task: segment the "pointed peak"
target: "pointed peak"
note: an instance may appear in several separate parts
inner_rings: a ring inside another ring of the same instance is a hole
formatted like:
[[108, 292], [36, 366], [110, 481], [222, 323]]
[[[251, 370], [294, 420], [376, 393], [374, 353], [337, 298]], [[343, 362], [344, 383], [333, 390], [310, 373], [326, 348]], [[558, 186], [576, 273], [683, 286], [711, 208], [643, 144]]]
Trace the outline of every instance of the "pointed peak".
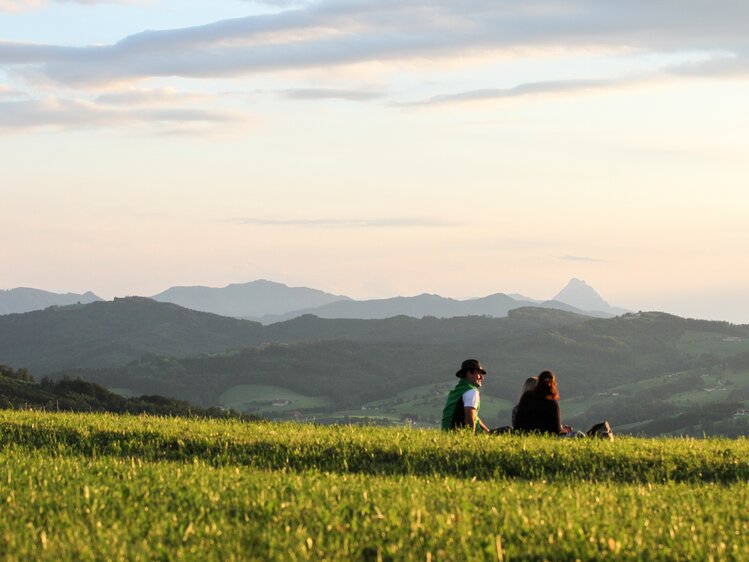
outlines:
[[567, 284], [553, 299], [575, 307], [585, 311], [606, 311], [612, 307], [589, 285], [583, 280], [576, 278], [572, 278]]
[[571, 278], [567, 284], [566, 287], [574, 287], [578, 286], [589, 287], [590, 289], [590, 285], [587, 284], [585, 280], [580, 279], [576, 278]]

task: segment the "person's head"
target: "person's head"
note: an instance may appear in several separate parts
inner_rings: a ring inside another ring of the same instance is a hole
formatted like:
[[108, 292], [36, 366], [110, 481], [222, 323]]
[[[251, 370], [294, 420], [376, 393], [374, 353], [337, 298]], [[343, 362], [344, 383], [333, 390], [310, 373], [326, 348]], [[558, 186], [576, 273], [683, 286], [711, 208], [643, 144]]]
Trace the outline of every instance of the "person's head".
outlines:
[[456, 371], [456, 376], [464, 379], [471, 384], [479, 387], [482, 385], [484, 376], [486, 372], [483, 368], [478, 360], [474, 359], [468, 359], [463, 361], [460, 370]]
[[544, 371], [538, 375], [538, 381], [536, 387], [533, 391], [535, 395], [548, 399], [559, 400], [559, 395], [557, 389], [555, 372], [551, 371]]
[[534, 391], [537, 385], [538, 381], [538, 377], [533, 376], [526, 379], [521, 388], [520, 398], [527, 392], [531, 392]]

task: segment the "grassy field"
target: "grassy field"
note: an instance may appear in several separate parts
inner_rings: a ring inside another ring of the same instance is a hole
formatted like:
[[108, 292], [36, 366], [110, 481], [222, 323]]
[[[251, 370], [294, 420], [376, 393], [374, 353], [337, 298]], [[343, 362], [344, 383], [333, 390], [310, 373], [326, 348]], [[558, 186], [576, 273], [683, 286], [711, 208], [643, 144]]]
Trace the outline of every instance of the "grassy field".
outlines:
[[749, 444], [748, 440], [622, 439], [613, 442], [508, 436], [482, 436], [426, 430], [189, 420], [131, 416], [52, 414], [0, 411], [0, 496], [4, 515], [0, 520], [0, 556], [7, 560], [457, 560], [638, 560], [749, 560]]

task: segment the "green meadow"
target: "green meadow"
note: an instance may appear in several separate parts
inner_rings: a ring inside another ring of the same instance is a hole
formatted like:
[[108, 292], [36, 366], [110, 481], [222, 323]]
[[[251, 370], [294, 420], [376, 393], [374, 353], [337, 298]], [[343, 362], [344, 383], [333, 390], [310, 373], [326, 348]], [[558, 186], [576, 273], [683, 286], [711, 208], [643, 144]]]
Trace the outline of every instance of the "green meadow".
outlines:
[[0, 416], [0, 555], [7, 560], [453, 560], [749, 560], [749, 442], [745, 439], [671, 439], [565, 440], [541, 437], [487, 436], [410, 429], [127, 416], [1, 411]]

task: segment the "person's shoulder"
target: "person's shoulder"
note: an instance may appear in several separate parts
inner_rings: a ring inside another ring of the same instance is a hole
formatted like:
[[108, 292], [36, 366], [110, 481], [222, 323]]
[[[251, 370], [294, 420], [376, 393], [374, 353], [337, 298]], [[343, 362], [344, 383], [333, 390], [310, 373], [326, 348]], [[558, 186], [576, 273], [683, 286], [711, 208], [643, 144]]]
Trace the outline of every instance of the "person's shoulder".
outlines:
[[479, 399], [479, 392], [477, 388], [472, 388], [463, 393], [462, 397], [464, 405], [472, 407], [477, 407]]

